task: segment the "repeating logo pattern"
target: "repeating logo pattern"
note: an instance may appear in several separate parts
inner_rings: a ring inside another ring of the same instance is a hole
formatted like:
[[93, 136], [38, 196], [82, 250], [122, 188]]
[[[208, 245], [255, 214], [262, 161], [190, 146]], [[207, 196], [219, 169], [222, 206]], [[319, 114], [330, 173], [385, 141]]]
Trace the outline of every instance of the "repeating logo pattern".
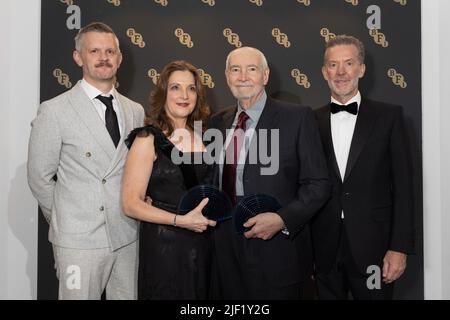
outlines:
[[[367, 20], [367, 26], [370, 38], [378, 45], [383, 48], [388, 48], [390, 44], [386, 37], [385, 33], [381, 32], [382, 20], [382, 10], [379, 5], [373, 4], [367, 7], [367, 14], [370, 15]], [[68, 29], [79, 28], [81, 17], [81, 11], [80, 7], [74, 4], [74, 0], [58, 0], [68, 6], [68, 11], [73, 15], [68, 18], [67, 23]], [[270, 33], [278, 45], [289, 50], [292, 46], [289, 36], [278, 27], [273, 27]], [[240, 48], [244, 45], [239, 34], [233, 31], [231, 27], [227, 27], [223, 29], [223, 35], [226, 39], [228, 43], [236, 48]], [[181, 44], [188, 48], [194, 48], [194, 42], [191, 35], [183, 30], [183, 28], [179, 27], [175, 29], [174, 34]], [[142, 34], [137, 32], [135, 28], [131, 27], [127, 29], [126, 34], [133, 44], [141, 49], [146, 47], [146, 43]], [[295, 68], [291, 70], [291, 75], [299, 86], [309, 89], [311, 85], [307, 75], [302, 73], [299, 69]], [[408, 86], [403, 76], [392, 68], [387, 73], [395, 85], [404, 89]], [[53, 71], [53, 75], [57, 79], [59, 84], [69, 88], [72, 86], [68, 75], [58, 68]], [[215, 88], [216, 84], [212, 79], [214, 78], [202, 69], [199, 69], [204, 85], [211, 89]], [[336, 36], [336, 32], [331, 32], [329, 28], [323, 27], [320, 31], [320, 36], [327, 42]], [[148, 71], [149, 78], [156, 84], [160, 74], [153, 68]], [[212, 7], [216, 5], [216, 0], [201, 0], [202, 3]], [[249, 2], [259, 7], [264, 5], [264, 0], [249, 0]], [[169, 4], [169, 0], [154, 0], [155, 3], [165, 7]], [[307, 6], [311, 6], [311, 0], [297, 0], [297, 3]], [[108, 3], [117, 6], [121, 6], [121, 0], [107, 0]], [[345, 2], [355, 6], [359, 5], [359, 0], [345, 0]], [[406, 6], [408, 4], [407, 0], [392, 0], [402, 6]], [[120, 83], [116, 82], [117, 87]]]
[[109, 3], [115, 5], [113, 6], [117, 6], [116, 7], [121, 5], [121, 1], [119, 0], [107, 0]]
[[371, 29], [370, 28], [369, 33], [372, 37], [375, 43], [383, 47], [383, 48], [387, 48], [389, 46], [389, 42], [386, 40], [386, 36], [378, 30], [376, 29]]
[[331, 31], [327, 28], [322, 28], [320, 32], [321, 35], [325, 40], [327, 42], [332, 39], [336, 37], [336, 34], [329, 32]]
[[227, 39], [229, 44], [230, 44], [238, 48], [242, 47], [243, 44], [242, 43], [238, 34], [234, 33], [230, 28], [226, 28], [223, 30], [223, 34]]
[[249, 0], [249, 2], [254, 4], [258, 6], [262, 6], [263, 4], [263, 0]]
[[406, 6], [407, 4], [407, 0], [395, 0], [393, 1], [403, 6]]
[[201, 0], [202, 2], [209, 5], [210, 6], [215, 6], [215, 0]]
[[132, 43], [140, 48], [144, 48], [146, 45], [146, 44], [142, 35], [139, 33], [133, 28], [129, 28], [127, 31], [127, 36], [131, 39]]
[[305, 89], [309, 89], [311, 86], [311, 84], [308, 79], [308, 76], [304, 74], [298, 69], [296, 68], [291, 71], [291, 76], [295, 79], [297, 84], [300, 86], [304, 87]]
[[160, 5], [165, 7], [166, 6], [168, 5], [168, 0], [153, 0], [156, 2], [154, 3], [160, 4]]
[[72, 83], [70, 81], [70, 77], [61, 70], [62, 69], [57, 68], [53, 70], [53, 75], [57, 80], [60, 85], [64, 86], [68, 89], [70, 89], [72, 87]]
[[152, 68], [148, 70], [148, 76], [152, 81], [155, 84], [153, 85], [157, 85], [157, 81], [158, 81], [160, 77], [160, 73], [158, 73], [158, 71], [156, 69]]
[[192, 37], [181, 28], [177, 28], [175, 31], [175, 35], [179, 40], [179, 42], [189, 48], [193, 48], [194, 47], [194, 43], [191, 38]]
[[357, 6], [359, 2], [358, 0], [345, 0], [346, 2], [352, 4], [353, 6]]
[[[367, 44], [369, 39], [382, 48], [386, 49], [390, 47], [390, 42], [382, 26], [385, 18], [383, 14], [382, 1], [375, 1], [375, 4], [371, 4], [367, 6], [366, 14], [368, 34], [367, 38], [362, 40]], [[71, 14], [67, 19], [67, 28], [70, 30], [80, 28], [81, 22], [81, 9], [82, 5], [75, 5], [73, 0], [59, 0], [59, 2], [68, 5], [67, 14]], [[286, 34], [282, 27], [277, 26], [271, 28], [271, 35], [276, 43], [283, 49], [298, 50], [292, 47], [291, 35]], [[241, 35], [234, 31], [235, 27], [234, 23], [230, 24], [221, 31], [228, 44], [236, 48], [244, 46]], [[179, 26], [172, 29], [180, 44], [190, 49], [194, 49], [194, 43], [192, 35], [184, 30], [185, 26], [181, 27]], [[290, 74], [285, 76], [292, 77], [297, 85], [307, 89], [311, 89], [311, 83], [306, 73], [297, 68], [292, 68]], [[148, 46], [142, 33], [138, 32], [135, 27], [129, 27], [126, 31], [126, 36], [130, 39], [132, 44], [142, 49]], [[394, 85], [404, 89], [408, 86], [403, 75], [399, 73], [394, 69], [390, 67], [388, 74]], [[53, 75], [57, 80], [59, 84], [69, 89], [72, 85], [68, 75], [59, 68], [53, 70]], [[216, 84], [211, 73], [207, 73], [204, 69], [198, 69], [204, 85], [211, 89], [216, 88]], [[322, 27], [320, 30], [320, 36], [327, 42], [336, 37], [338, 28], [333, 24], [333, 31], [328, 27]], [[148, 76], [155, 85], [159, 77], [157, 69], [163, 66], [158, 66], [158, 68], [152, 68], [148, 70]], [[295, 0], [299, 4], [309, 8], [313, 2], [320, 6], [320, 0]], [[164, 10], [169, 10], [169, 0], [153, 0], [154, 3], [168, 8]], [[248, 2], [258, 7], [264, 6], [265, 2], [262, 0], [248, 0]], [[342, 2], [354, 6], [361, 6], [360, 0], [345, 0]], [[216, 6], [216, 0], [201, 0], [200, 3], [213, 7]], [[106, 0], [107, 3], [117, 7], [121, 6], [122, 0]], [[409, 2], [406, 0], [391, 0], [401, 6], [406, 6]], [[260, 33], [262, 29], [255, 28], [255, 33]], [[85, 0], [78, 0], [77, 2], [82, 4]], [[247, 35], [248, 30], [240, 30]], [[318, 52], [322, 53], [323, 48], [320, 48]], [[389, 65], [396, 64], [393, 60]], [[204, 51], [204, 42], [201, 47]], [[390, 34], [394, 30], [388, 30]], [[207, 68], [211, 68], [210, 64]]]
[[407, 84], [404, 76], [396, 71], [396, 69], [392, 68], [391, 67], [388, 71], [388, 75], [390, 79], [391, 78], [393, 83], [403, 89], [407, 88]]
[[297, 0], [297, 2], [304, 5], [305, 6], [310, 6], [311, 4], [311, 0]]
[[212, 78], [210, 74], [206, 73], [203, 69], [198, 69], [198, 72], [202, 81], [203, 85], [207, 86], [208, 88], [212, 89], [215, 87], [215, 83], [214, 83]]
[[279, 28], [274, 28], [272, 31], [272, 35], [275, 39], [277, 43], [287, 48], [291, 47], [291, 44], [287, 35], [286, 34], [281, 32]]

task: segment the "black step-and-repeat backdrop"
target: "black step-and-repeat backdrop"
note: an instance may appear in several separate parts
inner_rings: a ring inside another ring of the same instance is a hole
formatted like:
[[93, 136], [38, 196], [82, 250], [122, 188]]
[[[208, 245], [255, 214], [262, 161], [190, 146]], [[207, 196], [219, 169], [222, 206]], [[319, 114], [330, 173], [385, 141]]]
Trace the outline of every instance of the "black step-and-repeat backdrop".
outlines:
[[[186, 59], [201, 70], [211, 106], [215, 112], [234, 102], [227, 86], [224, 74], [226, 56], [232, 49], [243, 46], [255, 46], [266, 54], [271, 70], [268, 93], [277, 98], [301, 103], [316, 108], [329, 102], [329, 89], [321, 74], [324, 41], [337, 34], [355, 35], [365, 43], [367, 51], [367, 73], [361, 84], [361, 93], [368, 98], [404, 105], [411, 146], [414, 170], [417, 246], [417, 255], [409, 258], [407, 271], [396, 286], [396, 297], [400, 299], [423, 299], [422, 181], [421, 144], [421, 17], [420, 0], [48, 0], [42, 0], [41, 101], [51, 98], [71, 88], [81, 78], [81, 71], [72, 60], [73, 39], [79, 28], [93, 21], [101, 21], [110, 25], [118, 35], [124, 55], [124, 61], [118, 73], [118, 91], [145, 105], [163, 66], [173, 59]], [[39, 226], [38, 299], [53, 299], [58, 295], [51, 246], [47, 241], [48, 226], [41, 216]]]

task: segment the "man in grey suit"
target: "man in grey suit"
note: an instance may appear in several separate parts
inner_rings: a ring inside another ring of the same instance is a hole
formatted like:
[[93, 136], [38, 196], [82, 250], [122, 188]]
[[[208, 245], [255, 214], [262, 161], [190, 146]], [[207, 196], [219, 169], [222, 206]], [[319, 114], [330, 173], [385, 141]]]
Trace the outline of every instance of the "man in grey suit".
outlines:
[[142, 106], [119, 94], [114, 87], [116, 73], [122, 60], [118, 39], [111, 28], [102, 23], [95, 22], [81, 29], [75, 39], [74, 61], [83, 69], [83, 78], [69, 91], [41, 104], [37, 116], [32, 123], [28, 159], [28, 180], [30, 187], [50, 225], [49, 240], [53, 246], [57, 276], [59, 280], [59, 299], [100, 299], [104, 289], [108, 299], [135, 299], [137, 282], [137, 222], [123, 214], [121, 203], [121, 179], [127, 152], [124, 140], [132, 129], [143, 124], [144, 112]]

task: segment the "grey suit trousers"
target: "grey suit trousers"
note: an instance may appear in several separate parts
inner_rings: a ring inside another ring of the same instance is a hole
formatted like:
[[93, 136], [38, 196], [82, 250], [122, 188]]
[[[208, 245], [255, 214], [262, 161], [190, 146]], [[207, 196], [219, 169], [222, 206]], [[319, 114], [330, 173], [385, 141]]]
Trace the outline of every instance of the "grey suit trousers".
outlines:
[[103, 292], [106, 288], [106, 298], [109, 300], [135, 300], [137, 296], [137, 241], [112, 252], [109, 248], [95, 249], [77, 249], [65, 248], [53, 245], [55, 260], [56, 273], [59, 280], [59, 300], [100, 300]]

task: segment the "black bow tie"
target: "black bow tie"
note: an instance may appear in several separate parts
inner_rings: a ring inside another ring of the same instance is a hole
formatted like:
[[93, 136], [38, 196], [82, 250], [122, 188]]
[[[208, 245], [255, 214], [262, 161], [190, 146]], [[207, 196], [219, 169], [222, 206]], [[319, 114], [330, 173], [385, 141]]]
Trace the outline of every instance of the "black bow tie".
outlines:
[[354, 115], [357, 115], [358, 110], [358, 106], [357, 102], [354, 102], [347, 105], [340, 105], [332, 102], [330, 105], [330, 109], [333, 114], [343, 111], [349, 112], [350, 113]]

